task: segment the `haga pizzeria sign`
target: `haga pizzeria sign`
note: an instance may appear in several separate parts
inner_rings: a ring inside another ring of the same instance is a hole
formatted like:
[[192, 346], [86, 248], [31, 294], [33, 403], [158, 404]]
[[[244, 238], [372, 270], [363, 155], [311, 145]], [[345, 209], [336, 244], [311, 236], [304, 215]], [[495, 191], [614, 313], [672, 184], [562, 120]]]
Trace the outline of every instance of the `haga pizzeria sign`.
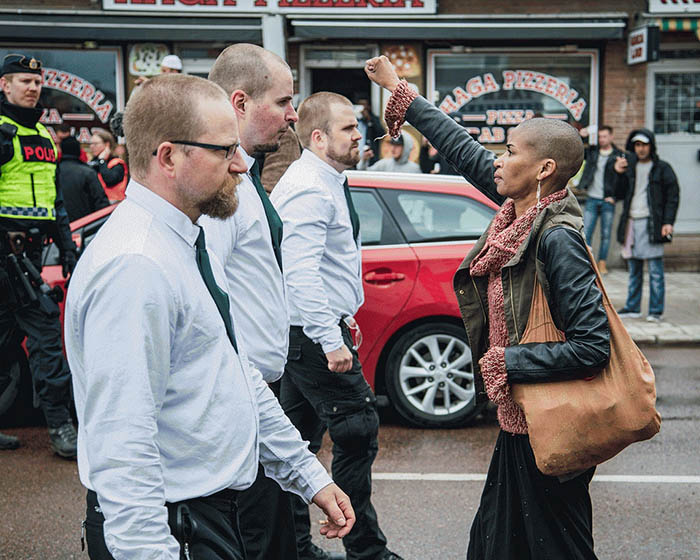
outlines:
[[103, 0], [103, 9], [108, 10], [176, 12], [203, 15], [207, 13], [244, 13], [249, 12], [321, 14], [364, 13], [380, 13], [403, 14], [436, 13], [436, 0]]
[[517, 90], [539, 93], [558, 101], [576, 121], [580, 120], [587, 105], [586, 101], [580, 96], [578, 91], [572, 88], [562, 79], [540, 72], [524, 69], [503, 70], [500, 82], [492, 73], [487, 73], [473, 77], [467, 80], [464, 87], [457, 87], [452, 90], [452, 95], [447, 95], [439, 105], [440, 109], [449, 114], [458, 111], [473, 100], [482, 96], [495, 93], [500, 91]]

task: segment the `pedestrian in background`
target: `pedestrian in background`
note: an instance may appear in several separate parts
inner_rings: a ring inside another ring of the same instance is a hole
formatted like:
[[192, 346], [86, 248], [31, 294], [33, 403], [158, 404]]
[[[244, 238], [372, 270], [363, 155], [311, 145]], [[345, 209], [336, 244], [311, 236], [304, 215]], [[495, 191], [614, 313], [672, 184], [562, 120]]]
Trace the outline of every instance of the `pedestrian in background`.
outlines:
[[[204, 216], [201, 220], [212, 250], [223, 264], [226, 275], [231, 311], [238, 329], [238, 338], [249, 359], [277, 397], [287, 355], [289, 329], [281, 253], [282, 223], [262, 185], [259, 166], [252, 154], [275, 153], [297, 116], [292, 104], [293, 80], [290, 68], [279, 56], [256, 45], [240, 43], [227, 47], [216, 60], [208, 77], [225, 90], [236, 115], [240, 137], [239, 153], [248, 169], [238, 187], [239, 206], [236, 213], [224, 220]], [[241, 532], [249, 560], [295, 560], [297, 553], [291, 498], [272, 478], [267, 476], [261, 463], [254, 484], [239, 496]]]
[[[595, 468], [561, 477], [544, 476], [536, 466], [524, 414], [512, 398], [511, 384], [582, 378], [606, 364], [609, 358], [609, 325], [583, 236], [583, 222], [579, 205], [565, 185], [581, 166], [584, 150], [578, 132], [566, 122], [533, 117], [511, 130], [505, 153], [498, 158], [473, 139], [465, 129], [399, 79], [387, 57], [377, 57], [367, 62], [366, 71], [371, 80], [392, 91], [385, 114], [390, 133], [396, 135], [405, 118], [432, 143], [464, 177], [502, 207], [455, 273], [454, 286], [468, 336], [473, 357], [477, 400], [484, 391], [498, 406], [499, 434], [477, 513], [471, 528], [467, 556], [468, 560], [593, 559], [592, 514], [589, 486]], [[546, 280], [545, 293], [557, 327], [565, 334], [566, 342], [518, 344], [528, 322], [536, 276]]]
[[[357, 522], [352, 532], [343, 539], [348, 559], [401, 560], [399, 556], [389, 550], [371, 501], [371, 467], [378, 451], [377, 437], [379, 424], [375, 395], [365, 379], [350, 329], [358, 327], [352, 318], [364, 301], [361, 271], [360, 221], [352, 201], [344, 171], [358, 163], [361, 137], [352, 105], [348, 99], [335, 93], [318, 92], [300, 104], [297, 130], [304, 149], [301, 157], [290, 166], [270, 196], [285, 226], [282, 248], [290, 321], [289, 351], [281, 388], [282, 407], [314, 452], [318, 452], [326, 429], [333, 443], [332, 476], [348, 494], [357, 513]], [[304, 560], [328, 560], [331, 556], [311, 543], [309, 510], [302, 501], [293, 496], [299, 557]]]
[[105, 194], [96, 172], [85, 163], [80, 160], [80, 144], [76, 138], [70, 136], [61, 141], [61, 149], [62, 157], [58, 165], [58, 179], [63, 188], [64, 202], [69, 219], [73, 221], [109, 205], [109, 201]]
[[[177, 74], [182, 73], [183, 66], [181, 58], [179, 56], [172, 54], [168, 54], [163, 57], [160, 66], [160, 74], [168, 74], [173, 73]], [[146, 76], [140, 76], [135, 79], [134, 83], [135, 87], [141, 85], [149, 80], [150, 78]]]
[[354, 516], [348, 498], [332, 481], [282, 411], [277, 400], [237, 344], [235, 324], [231, 318], [224, 271], [217, 257], [206, 250], [206, 236], [197, 221], [203, 214], [223, 219], [235, 213], [238, 202], [235, 189], [247, 167], [238, 149], [237, 119], [226, 92], [212, 82], [192, 76], [160, 76], [146, 82], [128, 102], [123, 123], [135, 174], [127, 196], [83, 253], [68, 291], [65, 326], [67, 356], [74, 370], [74, 388], [80, 435], [78, 465], [81, 482], [88, 488], [86, 528], [89, 555], [93, 559], [166, 559], [193, 558], [244, 560], [246, 556], [238, 525], [237, 495], [254, 482], [261, 461], [279, 484], [315, 503], [328, 514], [328, 522], [320, 531], [330, 537], [343, 536], [353, 526]]
[[[72, 127], [64, 122], [57, 125], [54, 130], [55, 132], [55, 141], [59, 149], [58, 160], [60, 162], [62, 157], [62, 153], [61, 144], [63, 140], [69, 137], [73, 136], [72, 131]], [[87, 153], [80, 146], [79, 160], [84, 163], [87, 163], [88, 161]]]
[[361, 154], [369, 154], [368, 164], [372, 165], [380, 160], [380, 153], [381, 139], [386, 133], [385, 129], [379, 117], [372, 113], [370, 100], [365, 97], [361, 97], [356, 100], [357, 105], [360, 109], [359, 113], [357, 116], [358, 128], [362, 136], [360, 147]]
[[357, 165], [357, 170], [364, 170], [388, 172], [417, 173], [421, 173], [420, 166], [409, 159], [414, 143], [413, 139], [411, 135], [402, 131], [398, 138], [390, 138], [388, 141], [388, 155], [375, 163], [370, 165], [371, 153], [366, 151], [362, 155], [360, 160]]
[[[588, 245], [592, 246], [594, 231], [600, 217], [600, 244], [598, 254], [598, 267], [601, 274], [608, 274], [606, 262], [609, 249], [615, 209], [616, 191], [618, 178], [614, 166], [618, 158], [624, 157], [624, 153], [613, 143], [613, 128], [607, 125], [598, 128], [598, 144], [586, 146], [585, 151], [583, 172], [578, 184], [579, 189], [587, 192], [587, 197], [585, 202], [584, 219], [585, 234]], [[588, 127], [580, 129], [581, 138], [588, 139], [589, 134]]]
[[679, 201], [679, 187], [676, 175], [670, 165], [658, 157], [653, 131], [643, 128], [631, 132], [626, 143], [627, 158], [616, 163], [615, 169], [618, 173], [619, 188], [624, 194], [623, 210], [618, 228], [618, 240], [623, 247], [623, 257], [627, 259], [629, 274], [628, 294], [625, 306], [617, 313], [622, 317], [640, 317], [644, 261], [648, 262], [650, 297], [647, 321], [658, 322], [662, 320], [665, 300], [664, 266], [663, 262], [664, 244], [671, 242]]
[[126, 186], [129, 178], [127, 165], [124, 160], [116, 155], [117, 141], [111, 133], [105, 130], [97, 129], [90, 139], [90, 148], [93, 158], [88, 164], [97, 172], [99, 180], [110, 203], [118, 202], [124, 199]]

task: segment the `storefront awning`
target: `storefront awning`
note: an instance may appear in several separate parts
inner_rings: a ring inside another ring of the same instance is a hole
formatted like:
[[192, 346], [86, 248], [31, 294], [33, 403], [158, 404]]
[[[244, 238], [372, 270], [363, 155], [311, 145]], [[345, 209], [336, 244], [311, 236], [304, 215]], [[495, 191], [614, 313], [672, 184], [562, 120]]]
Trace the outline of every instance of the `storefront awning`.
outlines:
[[654, 21], [661, 31], [676, 31], [694, 32], [699, 41], [700, 39], [700, 18], [688, 17], [682, 17], [678, 18], [674, 17], [667, 17], [665, 18], [658, 18]]
[[696, 32], [698, 31], [700, 18], [656, 18], [656, 23], [661, 31], [685, 31]]
[[290, 18], [294, 37], [300, 39], [333, 39], [436, 40], [593, 40], [623, 39], [626, 21], [623, 17], [609, 18], [513, 18], [500, 18], [400, 19], [371, 21], [352, 19]]
[[127, 16], [58, 14], [54, 15], [34, 14], [0, 13], [0, 37], [6, 40], [20, 39], [41, 41], [54, 40], [93, 40], [102, 42], [115, 41], [198, 41], [251, 42], [260, 44], [262, 40], [261, 17], [150, 17], [146, 16], [134, 17]]

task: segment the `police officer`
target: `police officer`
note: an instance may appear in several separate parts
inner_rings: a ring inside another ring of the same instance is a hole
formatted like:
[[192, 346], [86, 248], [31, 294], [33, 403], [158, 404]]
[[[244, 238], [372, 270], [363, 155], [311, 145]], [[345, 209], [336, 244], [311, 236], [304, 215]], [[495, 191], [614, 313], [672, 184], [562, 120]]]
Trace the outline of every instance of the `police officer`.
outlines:
[[[73, 270], [76, 260], [76, 247], [72, 240], [68, 218], [56, 179], [56, 147], [47, 129], [38, 122], [43, 110], [37, 107], [42, 86], [41, 61], [21, 54], [10, 54], [5, 57], [0, 72], [0, 214], [0, 355], [7, 355], [11, 345], [16, 344], [18, 329], [26, 334], [30, 368], [33, 376], [35, 391], [47, 421], [51, 444], [56, 453], [69, 459], [76, 456], [76, 432], [70, 417], [70, 373], [62, 351], [61, 328], [55, 294], [41, 281], [41, 252], [47, 237], [53, 238], [59, 248], [64, 278]], [[0, 434], [0, 449], [10, 449], [20, 445], [15, 437]], [[7, 377], [0, 374], [0, 395], [6, 391]]]

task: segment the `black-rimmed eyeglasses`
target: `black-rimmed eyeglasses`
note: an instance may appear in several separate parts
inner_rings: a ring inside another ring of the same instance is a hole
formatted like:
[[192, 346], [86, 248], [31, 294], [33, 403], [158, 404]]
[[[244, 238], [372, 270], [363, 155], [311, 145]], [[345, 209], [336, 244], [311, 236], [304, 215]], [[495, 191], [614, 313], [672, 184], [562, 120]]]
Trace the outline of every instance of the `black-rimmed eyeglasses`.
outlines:
[[[221, 145], [180, 140], [175, 140], [170, 143], [205, 148], [204, 149], [225, 151], [225, 159], [228, 160], [232, 159], [236, 152], [240, 144], [237, 142], [227, 146]], [[157, 155], [157, 149], [152, 152], [153, 157]]]

